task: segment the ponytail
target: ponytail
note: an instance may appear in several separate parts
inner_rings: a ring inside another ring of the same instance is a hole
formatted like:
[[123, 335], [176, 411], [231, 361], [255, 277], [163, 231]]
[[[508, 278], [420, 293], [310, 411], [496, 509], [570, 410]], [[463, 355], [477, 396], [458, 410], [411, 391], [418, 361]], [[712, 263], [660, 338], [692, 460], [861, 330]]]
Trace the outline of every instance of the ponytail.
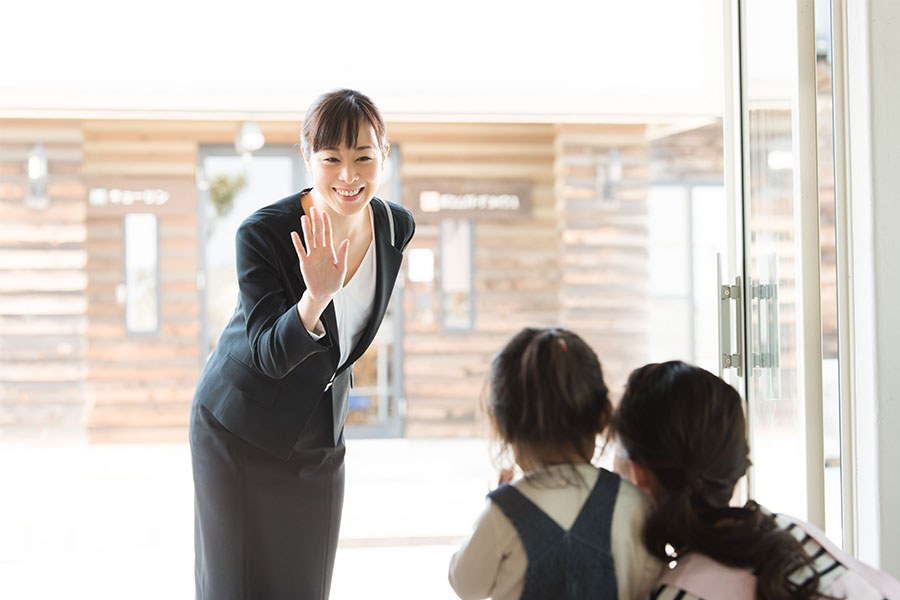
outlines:
[[[761, 600], [810, 600], [820, 598], [817, 590], [819, 577], [812, 560], [803, 550], [799, 542], [789, 532], [779, 529], [773, 516], [765, 513], [753, 500], [742, 507], [702, 508], [702, 500], [686, 493], [665, 494], [645, 524], [643, 540], [649, 552], [664, 561], [676, 560], [690, 552], [697, 552], [708, 556], [725, 565], [752, 570], [757, 577], [757, 598]], [[810, 567], [811, 577], [799, 585], [790, 581], [789, 575], [805, 566]], [[674, 549], [673, 554], [667, 553], [667, 545]]]
[[[701, 553], [725, 565], [751, 570], [757, 577], [756, 597], [760, 600], [818, 599], [819, 575], [802, 546], [790, 533], [779, 528], [773, 516], [752, 500], [742, 507], [728, 506], [735, 486], [749, 466], [744, 417], [739, 394], [725, 382], [704, 370], [676, 361], [667, 363], [646, 365], [632, 373], [615, 415], [615, 433], [631, 460], [652, 472], [659, 486], [654, 492], [656, 504], [645, 525], [642, 541], [651, 554], [665, 561], [677, 560], [691, 552]], [[804, 566], [809, 567], [810, 577], [800, 585], [791, 582], [789, 576]]]

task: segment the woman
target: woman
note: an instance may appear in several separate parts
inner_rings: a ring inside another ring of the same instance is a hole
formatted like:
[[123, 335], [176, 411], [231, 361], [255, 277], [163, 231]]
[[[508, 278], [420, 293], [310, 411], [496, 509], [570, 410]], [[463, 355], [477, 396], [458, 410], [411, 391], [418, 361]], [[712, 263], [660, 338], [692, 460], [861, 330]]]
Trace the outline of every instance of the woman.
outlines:
[[634, 482], [650, 494], [656, 505], [644, 529], [644, 543], [650, 553], [665, 561], [677, 560], [676, 567], [664, 574], [652, 597], [659, 600], [678, 598], [682, 600], [726, 600], [832, 598], [863, 599], [900, 598], [900, 584], [891, 577], [857, 561], [836, 547], [814, 526], [786, 516], [773, 514], [752, 500], [742, 507], [729, 507], [735, 486], [750, 465], [741, 398], [731, 386], [707, 371], [677, 361], [643, 366], [632, 373], [615, 415], [616, 433], [626, 455]]
[[375, 197], [388, 151], [383, 119], [369, 97], [352, 90], [339, 90], [322, 95], [309, 108], [302, 128], [301, 151], [315, 186], [258, 210], [243, 222], [236, 235], [236, 257], [239, 291], [237, 307], [199, 379], [192, 408], [190, 434], [195, 490], [195, 571], [197, 599], [266, 598], [328, 598], [343, 501], [344, 428], [353, 364], [369, 346], [383, 318], [405, 249], [415, 230], [409, 211]]

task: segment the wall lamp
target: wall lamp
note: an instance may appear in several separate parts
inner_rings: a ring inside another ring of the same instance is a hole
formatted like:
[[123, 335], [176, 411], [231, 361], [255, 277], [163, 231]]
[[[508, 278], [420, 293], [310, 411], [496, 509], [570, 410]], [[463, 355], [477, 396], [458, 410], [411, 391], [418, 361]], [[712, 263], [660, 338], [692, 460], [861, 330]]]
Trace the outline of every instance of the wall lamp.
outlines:
[[27, 158], [26, 167], [28, 182], [27, 194], [25, 200], [26, 207], [36, 210], [40, 210], [45, 209], [49, 206], [50, 200], [47, 190], [48, 176], [48, 160], [43, 144], [39, 143], [30, 151]]
[[595, 193], [600, 203], [605, 204], [615, 204], [618, 189], [623, 177], [623, 162], [620, 153], [616, 148], [611, 148], [604, 159], [597, 157], [595, 165]]
[[239, 155], [245, 156], [262, 148], [265, 142], [265, 139], [257, 124], [253, 121], [244, 121], [234, 141], [235, 149]]

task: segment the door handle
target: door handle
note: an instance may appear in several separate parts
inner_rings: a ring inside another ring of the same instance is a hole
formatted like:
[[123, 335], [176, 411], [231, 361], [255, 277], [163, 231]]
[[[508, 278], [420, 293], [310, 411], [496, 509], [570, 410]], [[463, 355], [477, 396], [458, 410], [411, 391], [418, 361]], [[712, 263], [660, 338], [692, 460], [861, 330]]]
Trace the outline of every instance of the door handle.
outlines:
[[[719, 347], [719, 376], [723, 376], [726, 369], [735, 368], [739, 377], [743, 377], [744, 373], [744, 309], [741, 276], [736, 276], [733, 284], [722, 284], [721, 254], [717, 254], [717, 272]], [[731, 345], [732, 314], [735, 318], [735, 349]], [[733, 312], [731, 305], [732, 301], [737, 304]]]

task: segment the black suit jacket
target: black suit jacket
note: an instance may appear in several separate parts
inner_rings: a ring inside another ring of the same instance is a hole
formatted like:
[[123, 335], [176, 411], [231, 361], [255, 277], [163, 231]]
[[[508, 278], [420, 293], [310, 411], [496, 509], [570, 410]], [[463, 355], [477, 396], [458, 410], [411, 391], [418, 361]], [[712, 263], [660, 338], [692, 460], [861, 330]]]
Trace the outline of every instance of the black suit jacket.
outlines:
[[[238, 303], [234, 314], [225, 328], [198, 381], [194, 399], [207, 408], [220, 423], [232, 432], [275, 456], [286, 459], [308, 427], [329, 426], [308, 421], [318, 402], [327, 402], [333, 405], [335, 438], [343, 426], [352, 375], [352, 365], [370, 345], [382, 321], [402, 260], [402, 252], [412, 237], [415, 227], [411, 214], [401, 206], [373, 197], [372, 203], [377, 270], [375, 297], [367, 326], [345, 364], [339, 366], [340, 351], [333, 303], [329, 304], [322, 316], [326, 334], [318, 341], [313, 339], [301, 321], [296, 306], [306, 288], [290, 234], [294, 230], [303, 236], [299, 219], [303, 213], [301, 197], [306, 190], [256, 211], [242, 223], [236, 234], [236, 263], [239, 286]], [[385, 209], [390, 206], [394, 222], [394, 240], [390, 239], [390, 227]]]

